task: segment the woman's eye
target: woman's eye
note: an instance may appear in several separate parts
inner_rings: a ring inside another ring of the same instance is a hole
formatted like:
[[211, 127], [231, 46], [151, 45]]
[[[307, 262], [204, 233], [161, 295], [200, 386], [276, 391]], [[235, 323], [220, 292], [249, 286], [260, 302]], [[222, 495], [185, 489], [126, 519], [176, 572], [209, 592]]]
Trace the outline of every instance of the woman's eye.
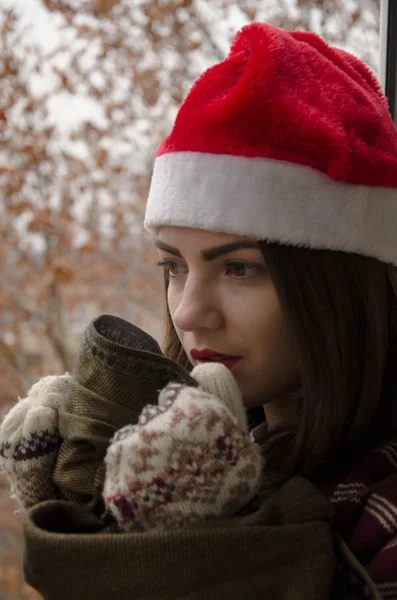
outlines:
[[179, 275], [185, 274], [186, 271], [186, 267], [182, 264], [178, 262], [174, 261], [164, 260], [166, 261], [161, 261], [156, 264], [164, 269], [163, 270], [169, 273], [170, 277], [175, 277]]
[[227, 264], [226, 269], [226, 274], [238, 278], [248, 278], [253, 277], [261, 273], [261, 269], [260, 266], [249, 263], [243, 262], [239, 262], [235, 261]]

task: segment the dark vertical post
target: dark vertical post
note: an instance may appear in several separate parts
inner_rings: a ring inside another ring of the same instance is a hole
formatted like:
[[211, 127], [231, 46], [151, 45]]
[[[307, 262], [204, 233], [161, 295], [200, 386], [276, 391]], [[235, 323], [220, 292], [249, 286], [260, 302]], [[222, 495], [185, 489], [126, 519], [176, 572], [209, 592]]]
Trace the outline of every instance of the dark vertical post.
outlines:
[[381, 63], [381, 80], [383, 77], [384, 90], [389, 102], [390, 111], [395, 122], [397, 121], [397, 0], [382, 0], [381, 9], [380, 47]]

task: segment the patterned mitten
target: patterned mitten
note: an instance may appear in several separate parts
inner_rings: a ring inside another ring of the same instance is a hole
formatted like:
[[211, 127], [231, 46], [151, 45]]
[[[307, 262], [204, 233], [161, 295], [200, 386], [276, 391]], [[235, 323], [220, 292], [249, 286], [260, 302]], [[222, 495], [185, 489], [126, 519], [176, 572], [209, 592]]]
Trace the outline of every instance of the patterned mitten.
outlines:
[[165, 528], [185, 525], [209, 518], [231, 516], [247, 505], [259, 490], [262, 478], [263, 463], [259, 449], [249, 436], [245, 418], [245, 411], [238, 387], [230, 371], [220, 364], [206, 363], [195, 368], [191, 374], [200, 384], [198, 388], [173, 383], [166, 386], [160, 393], [158, 406], [148, 405], [143, 409], [137, 424], [124, 427], [115, 434], [107, 451], [104, 496], [106, 507], [114, 516], [124, 531], [140, 531], [154, 528]]
[[159, 390], [172, 380], [191, 385], [197, 385], [186, 370], [175, 362], [164, 357], [156, 341], [144, 331], [122, 319], [111, 315], [102, 315], [87, 326], [77, 356], [73, 377], [69, 374], [44, 378], [29, 391], [26, 399], [21, 400], [10, 410], [0, 427], [0, 465], [8, 476], [14, 495], [21, 506], [27, 508], [47, 499], [59, 498], [82, 504], [101, 514], [104, 510], [102, 494], [105, 466], [103, 461], [110, 440], [118, 429], [130, 423], [135, 423], [145, 405], [157, 400]]
[[61, 442], [58, 425], [58, 407], [61, 400], [65, 395], [71, 376], [66, 374], [62, 376], [49, 376], [42, 379], [31, 388], [26, 398], [21, 400], [9, 411], [0, 427], [0, 466], [5, 473], [10, 483], [12, 492], [18, 503], [23, 508], [28, 508], [44, 500], [55, 498], [55, 488], [52, 477], [56, 457]]

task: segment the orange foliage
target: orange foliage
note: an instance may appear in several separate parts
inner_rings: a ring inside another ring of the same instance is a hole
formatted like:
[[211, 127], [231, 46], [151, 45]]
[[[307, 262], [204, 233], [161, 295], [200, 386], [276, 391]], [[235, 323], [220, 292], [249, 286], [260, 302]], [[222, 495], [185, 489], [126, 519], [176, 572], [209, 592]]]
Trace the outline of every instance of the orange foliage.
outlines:
[[93, 13], [98, 15], [109, 11], [117, 4], [119, 0], [92, 0], [92, 9]]

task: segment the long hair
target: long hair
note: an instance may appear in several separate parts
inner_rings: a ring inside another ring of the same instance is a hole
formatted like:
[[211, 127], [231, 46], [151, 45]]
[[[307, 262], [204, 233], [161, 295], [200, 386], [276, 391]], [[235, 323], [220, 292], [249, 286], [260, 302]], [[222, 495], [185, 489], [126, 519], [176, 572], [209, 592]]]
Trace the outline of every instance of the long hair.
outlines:
[[[372, 258], [335, 251], [299, 248], [271, 243], [259, 243], [285, 314], [295, 333], [298, 345], [301, 386], [299, 414], [287, 472], [309, 475], [340, 460], [348, 461], [396, 432], [397, 422], [397, 270]], [[166, 305], [164, 353], [188, 368], [190, 363], [175, 332], [169, 311]], [[168, 289], [168, 279], [165, 275], [165, 288]]]

